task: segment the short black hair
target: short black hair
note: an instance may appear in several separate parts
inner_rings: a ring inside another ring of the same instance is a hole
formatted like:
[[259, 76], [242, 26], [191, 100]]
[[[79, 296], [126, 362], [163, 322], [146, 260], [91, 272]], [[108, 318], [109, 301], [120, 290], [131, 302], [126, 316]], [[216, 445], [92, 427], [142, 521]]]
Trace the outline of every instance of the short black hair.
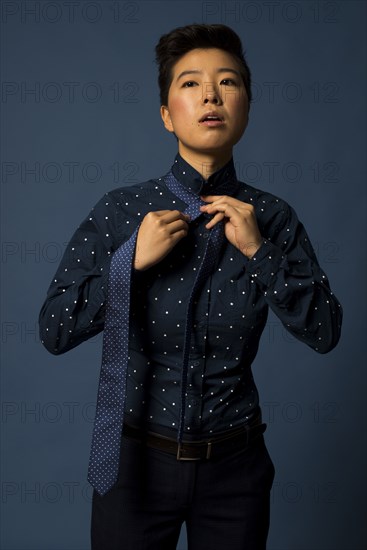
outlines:
[[220, 24], [193, 24], [176, 28], [167, 34], [161, 36], [155, 49], [157, 62], [159, 71], [158, 78], [161, 105], [167, 105], [169, 90], [173, 76], [173, 68], [176, 62], [184, 55], [194, 49], [199, 48], [209, 49], [210, 48], [217, 48], [225, 51], [232, 55], [238, 62], [240, 71], [246, 90], [250, 108], [250, 103], [252, 99], [251, 84], [251, 73], [247, 63], [240, 38], [230, 27]]

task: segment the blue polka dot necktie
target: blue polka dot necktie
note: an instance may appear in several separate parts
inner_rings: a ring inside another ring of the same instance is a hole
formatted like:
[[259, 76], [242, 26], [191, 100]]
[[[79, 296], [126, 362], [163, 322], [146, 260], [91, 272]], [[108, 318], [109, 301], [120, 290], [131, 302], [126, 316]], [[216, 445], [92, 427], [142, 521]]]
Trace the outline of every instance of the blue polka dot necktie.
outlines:
[[[131, 273], [137, 235], [139, 226], [128, 241], [114, 253], [111, 261], [108, 286], [108, 297], [106, 309], [103, 342], [102, 361], [97, 400], [97, 404], [87, 479], [100, 495], [106, 494], [117, 481], [120, 457], [120, 449], [126, 393], [126, 379], [128, 366], [130, 295]], [[182, 371], [181, 380], [181, 405], [178, 434], [178, 442], [183, 440], [185, 400], [192, 322], [192, 309], [194, 298], [203, 283], [212, 271], [218, 256], [224, 238], [223, 223], [218, 223], [210, 231], [201, 263], [189, 297], [184, 335]], [[169, 172], [165, 178], [165, 182], [169, 190], [188, 205], [184, 213], [189, 214], [192, 222], [201, 215], [200, 206], [205, 204], [198, 195], [190, 192]]]
[[[217, 223], [210, 231], [200, 265], [189, 297], [186, 314], [183, 349], [183, 356], [181, 374], [181, 392], [180, 413], [178, 433], [178, 442], [182, 443], [185, 419], [184, 415], [186, 398], [187, 380], [191, 337], [193, 304], [195, 296], [204, 282], [211, 273], [218, 258], [224, 237], [223, 223]], [[190, 216], [193, 221], [201, 214], [200, 206], [208, 204], [201, 200], [199, 196], [189, 193], [182, 184], [181, 185], [171, 172], [166, 179], [166, 184], [168, 188], [182, 200], [189, 204], [184, 213], [191, 215]]]
[[128, 358], [129, 321], [131, 272], [138, 227], [130, 240], [116, 251], [111, 259], [108, 287], [108, 297], [106, 309], [103, 340], [102, 362], [99, 383], [97, 403], [88, 473], [88, 480], [98, 493], [103, 495], [113, 486], [117, 479], [121, 434], [126, 391], [126, 377]]

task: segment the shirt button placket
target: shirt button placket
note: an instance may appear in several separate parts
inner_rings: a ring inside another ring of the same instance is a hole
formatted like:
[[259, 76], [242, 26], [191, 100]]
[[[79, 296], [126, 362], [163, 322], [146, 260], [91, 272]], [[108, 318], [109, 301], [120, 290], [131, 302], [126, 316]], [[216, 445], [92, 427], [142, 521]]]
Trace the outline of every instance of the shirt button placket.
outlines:
[[187, 395], [185, 411], [185, 429], [190, 428], [189, 432], [200, 427], [200, 421], [199, 417], [201, 409], [200, 404], [198, 397], [198, 393], [199, 389], [197, 386], [196, 381], [198, 377], [197, 371], [200, 365], [200, 360], [194, 359], [189, 361], [189, 364], [187, 380]]

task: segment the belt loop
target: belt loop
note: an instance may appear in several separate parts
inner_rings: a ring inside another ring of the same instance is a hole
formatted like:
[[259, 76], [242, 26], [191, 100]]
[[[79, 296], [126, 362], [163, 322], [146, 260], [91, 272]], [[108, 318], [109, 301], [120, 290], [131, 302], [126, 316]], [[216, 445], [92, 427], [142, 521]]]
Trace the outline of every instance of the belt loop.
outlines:
[[212, 446], [212, 443], [209, 441], [207, 444], [207, 449], [206, 458], [207, 460], [210, 459]]

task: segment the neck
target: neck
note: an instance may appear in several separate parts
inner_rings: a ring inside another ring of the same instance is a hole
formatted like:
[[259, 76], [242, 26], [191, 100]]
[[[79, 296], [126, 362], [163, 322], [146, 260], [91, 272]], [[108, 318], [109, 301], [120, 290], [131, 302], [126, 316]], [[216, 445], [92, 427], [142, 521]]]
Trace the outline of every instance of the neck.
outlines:
[[201, 174], [202, 177], [206, 180], [214, 173], [228, 163], [232, 156], [232, 150], [227, 151], [223, 151], [219, 154], [197, 154], [186, 149], [179, 147], [179, 152], [182, 158]]

